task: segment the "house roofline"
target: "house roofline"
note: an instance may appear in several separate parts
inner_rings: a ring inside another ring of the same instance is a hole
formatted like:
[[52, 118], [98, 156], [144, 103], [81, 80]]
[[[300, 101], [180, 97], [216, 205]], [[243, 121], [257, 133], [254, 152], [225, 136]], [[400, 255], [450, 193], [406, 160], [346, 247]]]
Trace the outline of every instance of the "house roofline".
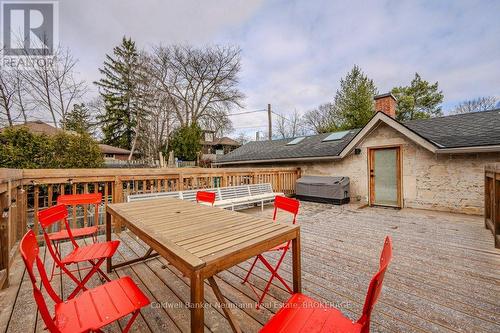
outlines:
[[245, 164], [262, 163], [285, 162], [298, 162], [305, 161], [332, 160], [336, 160], [341, 159], [341, 157], [337, 155], [333, 155], [335, 156], [323, 156], [313, 157], [291, 158], [276, 159], [256, 160], [243, 160], [233, 161], [215, 162], [214, 165], [239, 164]]
[[441, 148], [436, 151], [436, 153], [440, 154], [455, 153], [473, 153], [494, 152], [500, 152], [500, 145], [486, 145], [484, 146], [475, 146], [465, 147], [445, 148]]
[[409, 138], [409, 139], [422, 146], [428, 150], [434, 153], [439, 149], [438, 145], [435, 143], [430, 141], [384, 113], [379, 111], [372, 118], [351, 140], [348, 145], [346, 145], [339, 155], [342, 159], [344, 157], [357, 146], [360, 141], [361, 141], [373, 131], [377, 126], [381, 121], [395, 130]]

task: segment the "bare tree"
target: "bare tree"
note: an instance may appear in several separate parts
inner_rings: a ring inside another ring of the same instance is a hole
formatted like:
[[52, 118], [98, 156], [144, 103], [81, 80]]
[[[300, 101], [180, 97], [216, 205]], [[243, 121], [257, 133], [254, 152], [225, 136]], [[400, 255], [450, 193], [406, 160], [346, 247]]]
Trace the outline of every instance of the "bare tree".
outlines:
[[214, 111], [206, 114], [202, 116], [199, 120], [201, 128], [205, 130], [210, 130], [214, 132], [216, 137], [222, 137], [229, 134], [229, 133], [233, 132], [234, 128], [231, 119], [230, 119], [226, 110], [214, 110]]
[[213, 112], [228, 111], [235, 107], [241, 107], [243, 95], [238, 88], [238, 75], [240, 71], [240, 49], [232, 46], [218, 46], [198, 48], [185, 45], [173, 45], [168, 47], [160, 46], [154, 48], [151, 58], [152, 73], [161, 86], [161, 90], [167, 94], [180, 125], [185, 126], [197, 121], [204, 116]]
[[26, 57], [33, 58], [30, 60], [38, 65], [28, 70], [18, 70], [20, 77], [20, 82], [24, 84], [30, 100], [37, 105], [39, 109], [44, 110], [50, 114], [54, 126], [58, 128], [58, 121], [64, 118], [66, 114], [75, 101], [81, 97], [86, 91], [86, 85], [84, 81], [77, 80], [75, 77], [75, 67], [77, 62], [71, 55], [68, 50], [58, 48], [51, 60], [41, 61], [36, 61], [35, 56], [25, 54]]
[[459, 114], [482, 111], [490, 110], [495, 108], [498, 101], [497, 97], [491, 96], [487, 96], [483, 97], [479, 97], [475, 99], [464, 101], [458, 104], [452, 112], [454, 114]]
[[305, 135], [306, 133], [303, 122], [303, 119], [300, 113], [296, 110], [292, 114], [287, 117], [281, 114], [276, 114], [274, 126], [278, 138], [290, 138], [298, 136]]
[[16, 107], [19, 111], [22, 116], [25, 124], [28, 120], [28, 117], [34, 108], [34, 104], [30, 100], [26, 85], [21, 75], [16, 71], [14, 79], [15, 81], [15, 90], [16, 98], [14, 99], [14, 103]]
[[16, 82], [15, 77], [12, 73], [5, 69], [1, 68], [0, 71], [0, 107], [2, 118], [2, 122], [6, 122], [8, 126], [12, 126], [16, 118], [15, 109], [16, 87]]
[[148, 114], [148, 118], [141, 128], [142, 138], [140, 145], [141, 153], [148, 158], [158, 158], [158, 153], [165, 150], [168, 145], [169, 137], [176, 125], [176, 119], [169, 101], [168, 97], [160, 95], [158, 95], [153, 106]]
[[142, 126], [138, 129], [141, 131], [141, 136], [139, 149], [144, 156], [148, 158], [158, 158], [158, 153], [167, 147], [170, 135], [178, 124], [176, 115], [174, 109], [173, 100], [169, 94], [165, 90], [162, 82], [157, 79], [156, 67], [153, 64], [153, 59], [151, 55], [143, 52], [141, 54], [141, 64], [144, 74], [145, 82], [141, 89], [145, 94], [142, 99], [147, 100], [144, 104], [145, 121], [142, 122]]
[[340, 120], [338, 116], [337, 111], [332, 103], [324, 103], [317, 108], [313, 110], [306, 112], [303, 118], [305, 126], [312, 131], [319, 134], [319, 133], [332, 132], [338, 129]]
[[242, 145], [243, 145], [253, 140], [249, 137], [244, 131], [240, 132], [236, 135], [236, 139], [235, 140], [241, 144]]

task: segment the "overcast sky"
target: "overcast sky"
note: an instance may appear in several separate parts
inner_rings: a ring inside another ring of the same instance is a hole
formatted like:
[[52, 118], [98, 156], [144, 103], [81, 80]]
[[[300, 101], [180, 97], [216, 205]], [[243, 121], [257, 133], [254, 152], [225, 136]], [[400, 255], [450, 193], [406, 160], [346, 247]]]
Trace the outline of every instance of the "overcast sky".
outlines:
[[[425, 80], [437, 81], [445, 96], [444, 111], [449, 110], [459, 101], [485, 95], [500, 96], [500, 0], [364, 1], [332, 1], [310, 0], [299, 1], [205, 0], [201, 1], [175, 0], [60, 0], [60, 40], [79, 60], [79, 70], [82, 77], [90, 82], [98, 78], [98, 67], [102, 65], [104, 55], [120, 42], [122, 35], [132, 36], [140, 48], [147, 48], [154, 44], [182, 42], [198, 45], [217, 43], [229, 43], [239, 45], [242, 49], [241, 89], [246, 96], [245, 110], [262, 109], [271, 103], [275, 111], [286, 114], [295, 110], [303, 112], [333, 99], [341, 78], [356, 64], [373, 80], [382, 94], [395, 86], [407, 84], [417, 71]], [[266, 124], [265, 113], [232, 117], [237, 131], [251, 132]]]

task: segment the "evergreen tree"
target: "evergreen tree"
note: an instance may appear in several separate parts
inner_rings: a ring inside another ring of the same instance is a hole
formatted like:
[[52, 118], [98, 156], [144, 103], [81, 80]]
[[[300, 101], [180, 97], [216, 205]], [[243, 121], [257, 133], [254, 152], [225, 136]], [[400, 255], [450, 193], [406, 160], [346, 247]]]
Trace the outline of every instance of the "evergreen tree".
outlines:
[[139, 54], [134, 41], [129, 38], [123, 37], [121, 44], [113, 49], [113, 55], [106, 55], [106, 59], [103, 67], [98, 70], [104, 76], [94, 84], [98, 86], [105, 105], [105, 114], [99, 117], [102, 126], [102, 130], [104, 137], [103, 142], [107, 144], [131, 150], [138, 131], [137, 127], [143, 114], [143, 99], [145, 98], [141, 92], [141, 89], [145, 82], [141, 64]]
[[91, 119], [91, 115], [89, 110], [85, 104], [81, 103], [82, 104], [74, 104], [72, 110], [67, 113], [65, 117], [62, 121], [62, 127], [66, 130], [74, 131], [78, 133], [83, 134], [81, 133], [91, 134], [93, 125]]
[[377, 89], [372, 80], [365, 75], [356, 64], [345, 78], [341, 79], [340, 84], [340, 88], [336, 93], [334, 103], [335, 112], [340, 118], [339, 124], [339, 129], [345, 130], [362, 127], [370, 120], [374, 113], [374, 97], [377, 93]]
[[201, 150], [201, 145], [200, 141], [202, 137], [202, 131], [197, 123], [193, 123], [189, 126], [184, 126], [179, 128], [174, 132], [170, 141], [168, 150], [173, 150], [176, 157], [180, 158], [182, 160], [193, 161], [197, 159], [198, 152]]
[[438, 85], [438, 81], [431, 85], [428, 81], [422, 80], [420, 74], [416, 73], [414, 78], [409, 86], [402, 86], [393, 88], [392, 91], [397, 100], [396, 118], [401, 121], [417, 119], [424, 119], [443, 115], [442, 114], [441, 105], [444, 97], [442, 91], [439, 90]]

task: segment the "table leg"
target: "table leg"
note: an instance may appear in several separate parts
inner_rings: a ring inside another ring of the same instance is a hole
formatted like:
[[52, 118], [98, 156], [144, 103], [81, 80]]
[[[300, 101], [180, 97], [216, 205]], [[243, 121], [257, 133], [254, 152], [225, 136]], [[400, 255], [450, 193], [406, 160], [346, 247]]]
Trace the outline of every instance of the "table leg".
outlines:
[[[111, 229], [112, 217], [110, 213], [108, 212], [106, 212], [106, 223], [105, 227], [106, 233], [106, 241], [111, 241]], [[112, 263], [112, 259], [110, 256], [107, 260], [106, 265], [107, 273], [111, 273]]]
[[241, 330], [238, 323], [233, 314], [226, 301], [215, 280], [213, 277], [209, 277], [211, 278], [208, 278], [210, 285], [213, 290], [216, 297], [223, 310], [227, 320], [229, 321], [231, 327], [233, 332], [237, 333], [241, 333]]
[[301, 265], [300, 234], [300, 230], [297, 230], [297, 234], [296, 238], [292, 240], [292, 258], [293, 280], [293, 293], [301, 293]]
[[191, 310], [191, 333], [200, 333], [204, 332], [204, 282], [199, 271], [195, 271], [191, 276]]

